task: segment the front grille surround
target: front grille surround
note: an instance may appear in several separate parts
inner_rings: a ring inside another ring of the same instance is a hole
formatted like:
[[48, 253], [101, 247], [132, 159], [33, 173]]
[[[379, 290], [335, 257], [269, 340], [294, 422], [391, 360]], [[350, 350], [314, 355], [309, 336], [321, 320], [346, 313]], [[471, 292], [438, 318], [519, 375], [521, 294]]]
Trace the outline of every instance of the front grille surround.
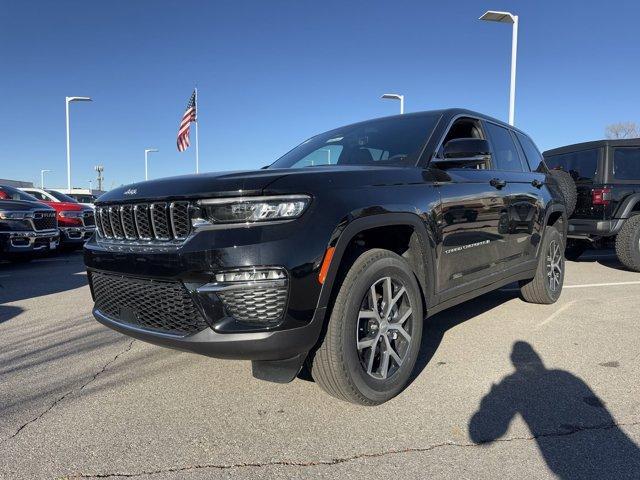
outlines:
[[170, 230], [169, 221], [167, 214], [167, 204], [164, 202], [150, 204], [150, 215], [153, 232], [154, 235], [158, 240], [165, 241], [171, 240], [172, 235]]
[[120, 215], [119, 207], [109, 207], [108, 210], [109, 215], [108, 216], [113, 234], [113, 238], [120, 240], [124, 239], [124, 233]]
[[92, 211], [85, 211], [83, 214], [82, 218], [83, 226], [88, 227], [95, 227], [96, 225], [95, 213]]
[[35, 211], [34, 216], [32, 220], [34, 230], [39, 231], [57, 229], [58, 225], [57, 219], [57, 215], [55, 211]]
[[96, 224], [100, 241], [113, 242], [124, 245], [129, 244], [154, 242], [173, 245], [181, 243], [189, 237], [192, 231], [191, 219], [192, 211], [192, 204], [186, 201], [168, 202], [131, 203], [119, 205], [96, 206]]
[[148, 279], [90, 271], [89, 278], [95, 301], [95, 307], [100, 313], [117, 322], [143, 329], [182, 337], [197, 333], [209, 327], [186, 288], [181, 282]]

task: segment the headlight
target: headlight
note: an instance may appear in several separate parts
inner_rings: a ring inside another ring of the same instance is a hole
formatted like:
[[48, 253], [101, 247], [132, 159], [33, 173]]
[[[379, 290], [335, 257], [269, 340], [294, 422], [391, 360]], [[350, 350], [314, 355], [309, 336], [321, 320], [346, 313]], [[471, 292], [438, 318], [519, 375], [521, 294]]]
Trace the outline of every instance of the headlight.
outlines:
[[80, 211], [60, 211], [59, 214], [61, 217], [68, 218], [81, 218], [84, 212]]
[[206, 199], [199, 202], [202, 218], [194, 220], [194, 224], [211, 223], [219, 224], [230, 223], [248, 223], [281, 220], [288, 220], [300, 217], [310, 203], [311, 197], [304, 195], [290, 195], [288, 196], [258, 197], [252, 197], [217, 199]]
[[0, 219], [9, 220], [21, 220], [33, 217], [33, 212], [13, 211], [0, 211]]

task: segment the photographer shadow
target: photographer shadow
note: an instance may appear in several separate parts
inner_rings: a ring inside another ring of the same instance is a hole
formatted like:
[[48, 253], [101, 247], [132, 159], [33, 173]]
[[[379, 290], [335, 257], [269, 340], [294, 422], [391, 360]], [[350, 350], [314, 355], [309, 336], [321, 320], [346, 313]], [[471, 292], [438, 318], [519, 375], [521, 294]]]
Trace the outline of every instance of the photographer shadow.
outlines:
[[509, 425], [516, 415], [520, 415], [527, 425], [549, 469], [562, 479], [601, 479], [608, 478], [625, 479], [640, 479], [640, 449], [618, 426], [602, 400], [579, 378], [567, 371], [556, 369], [547, 369], [541, 358], [528, 342], [518, 341], [513, 346], [511, 357], [515, 372], [502, 379], [501, 383], [492, 385], [490, 392], [482, 399], [479, 409], [469, 421], [469, 435], [476, 444], [487, 444], [497, 440], [507, 432]]

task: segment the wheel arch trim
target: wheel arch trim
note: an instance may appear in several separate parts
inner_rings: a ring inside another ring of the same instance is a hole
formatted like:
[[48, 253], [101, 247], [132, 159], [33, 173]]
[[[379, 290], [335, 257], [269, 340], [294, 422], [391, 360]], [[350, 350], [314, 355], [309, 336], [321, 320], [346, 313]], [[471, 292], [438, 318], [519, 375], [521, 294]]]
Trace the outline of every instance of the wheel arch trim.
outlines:
[[352, 221], [345, 226], [336, 228], [330, 246], [335, 248], [330, 266], [320, 294], [317, 308], [327, 308], [333, 292], [338, 272], [348, 245], [361, 232], [379, 227], [394, 226], [410, 226], [417, 235], [423, 248], [421, 254], [426, 270], [426, 278], [420, 278], [420, 274], [412, 264], [412, 270], [416, 276], [426, 304], [428, 305], [433, 301], [434, 293], [433, 288], [434, 270], [434, 241], [421, 217], [413, 213], [399, 212], [383, 213], [356, 219]]

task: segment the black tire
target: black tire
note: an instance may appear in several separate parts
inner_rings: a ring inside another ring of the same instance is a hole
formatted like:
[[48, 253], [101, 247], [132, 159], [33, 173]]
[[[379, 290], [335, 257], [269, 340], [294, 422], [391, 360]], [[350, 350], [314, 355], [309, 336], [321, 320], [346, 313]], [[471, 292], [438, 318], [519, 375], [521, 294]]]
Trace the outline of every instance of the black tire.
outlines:
[[640, 272], [640, 214], [627, 219], [619, 232], [616, 239], [615, 246], [617, 256], [621, 263], [631, 270]]
[[[540, 249], [538, 265], [534, 279], [520, 282], [520, 291], [523, 299], [529, 303], [544, 304], [551, 304], [556, 302], [561, 295], [564, 278], [565, 267], [564, 258], [564, 243], [563, 238], [559, 231], [554, 227], [547, 227], [543, 242]], [[554, 282], [552, 287], [551, 277], [548, 273], [554, 265], [553, 274]], [[554, 268], [557, 264], [558, 269]]]
[[569, 173], [559, 170], [551, 170], [550, 172], [554, 179], [555, 179], [563, 197], [567, 213], [567, 217], [571, 216], [575, 209], [577, 201], [577, 188], [575, 182]]
[[565, 249], [565, 257], [567, 260], [574, 261], [578, 260], [579, 258], [589, 246], [588, 242], [577, 240], [568, 240], [567, 245]]
[[[421, 342], [423, 318], [422, 299], [418, 283], [410, 267], [403, 258], [387, 250], [373, 249], [365, 252], [357, 258], [347, 273], [336, 297], [322, 342], [309, 361], [312, 377], [321, 388], [336, 398], [361, 405], [378, 405], [396, 396], [406, 385], [414, 368]], [[395, 309], [386, 307], [384, 298], [397, 298]], [[402, 361], [398, 362], [388, 353], [388, 347]], [[410, 339], [396, 329], [399, 324]], [[400, 293], [403, 286], [405, 293]], [[367, 315], [375, 314], [376, 318]]]

